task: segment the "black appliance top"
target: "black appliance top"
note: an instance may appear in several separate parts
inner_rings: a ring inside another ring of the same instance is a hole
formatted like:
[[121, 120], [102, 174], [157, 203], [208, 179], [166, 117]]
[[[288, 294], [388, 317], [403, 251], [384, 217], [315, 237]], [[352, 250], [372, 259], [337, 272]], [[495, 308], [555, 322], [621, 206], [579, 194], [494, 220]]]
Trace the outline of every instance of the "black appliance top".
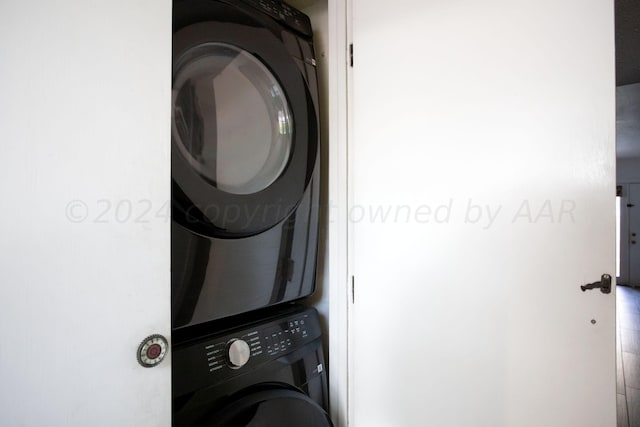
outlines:
[[243, 0], [244, 2], [265, 13], [290, 28], [309, 38], [313, 35], [310, 19], [303, 13], [284, 2], [277, 0]]

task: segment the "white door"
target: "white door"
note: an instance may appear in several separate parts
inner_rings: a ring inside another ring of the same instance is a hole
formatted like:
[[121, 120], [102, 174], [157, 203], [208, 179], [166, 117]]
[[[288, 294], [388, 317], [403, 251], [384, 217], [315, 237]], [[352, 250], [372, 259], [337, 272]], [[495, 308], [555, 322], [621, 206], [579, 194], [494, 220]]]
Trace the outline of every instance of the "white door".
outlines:
[[136, 351], [141, 340], [152, 333], [170, 335], [169, 218], [166, 203], [170, 198], [171, 1], [115, 0], [104, 2], [72, 0], [63, 2], [3, 0], [0, 5], [0, 194], [2, 198], [0, 216], [0, 426], [119, 426], [170, 427], [170, 359], [149, 370], [137, 364]]
[[628, 265], [629, 271], [629, 277], [628, 284], [636, 286], [640, 286], [640, 199], [640, 184], [628, 184], [629, 194], [627, 200], [627, 208], [629, 224], [628, 236], [626, 237], [629, 247], [628, 251], [629, 257]]
[[613, 2], [601, 0], [486, 1], [354, 0], [352, 6], [353, 57], [350, 149], [352, 265], [355, 293], [352, 308], [350, 366], [350, 423], [356, 427], [467, 426], [506, 427], [615, 427], [616, 417], [614, 295], [594, 290], [582, 292], [579, 286], [598, 280], [604, 273], [615, 275], [614, 84]]

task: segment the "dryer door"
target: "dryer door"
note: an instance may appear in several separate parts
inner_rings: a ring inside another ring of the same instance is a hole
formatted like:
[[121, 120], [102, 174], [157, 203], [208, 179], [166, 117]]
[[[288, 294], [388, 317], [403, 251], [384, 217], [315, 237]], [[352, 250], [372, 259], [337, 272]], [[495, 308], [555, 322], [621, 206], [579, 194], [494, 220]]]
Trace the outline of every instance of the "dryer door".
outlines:
[[318, 149], [316, 115], [304, 78], [282, 42], [266, 29], [237, 23], [203, 22], [187, 26], [174, 33], [174, 57], [172, 113], [172, 163], [174, 219], [190, 228], [215, 237], [236, 237], [252, 235], [268, 229], [288, 216], [301, 200], [312, 175]]
[[247, 395], [231, 404], [222, 410], [211, 414], [202, 425], [213, 427], [271, 427], [275, 426], [282, 427], [332, 427], [333, 425], [327, 413], [315, 402], [310, 398], [302, 393], [287, 389], [275, 389], [271, 390], [261, 391]]

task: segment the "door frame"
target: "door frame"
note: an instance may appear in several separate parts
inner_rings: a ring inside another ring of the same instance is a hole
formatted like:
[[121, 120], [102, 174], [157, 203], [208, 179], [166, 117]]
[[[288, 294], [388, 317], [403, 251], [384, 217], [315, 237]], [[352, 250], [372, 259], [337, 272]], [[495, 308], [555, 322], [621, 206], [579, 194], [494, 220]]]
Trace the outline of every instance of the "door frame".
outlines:
[[618, 248], [620, 260], [620, 275], [617, 282], [624, 285], [637, 286], [639, 283], [631, 283], [631, 266], [632, 262], [631, 257], [631, 235], [631, 208], [626, 205], [630, 202], [631, 185], [640, 186], [640, 183], [635, 180], [617, 184], [617, 187], [621, 187], [620, 212], [620, 243]]
[[620, 262], [620, 274], [617, 278], [617, 283], [623, 284], [627, 284], [630, 277], [629, 264], [629, 244], [628, 240], [629, 226], [629, 213], [626, 204], [628, 203], [629, 183], [618, 183], [616, 187], [621, 187], [620, 206], [620, 215], [619, 219], [620, 235], [620, 243], [617, 249]]
[[350, 74], [348, 48], [350, 40], [348, 21], [350, 15], [349, 2], [345, 0], [328, 0], [328, 94], [327, 101], [329, 114], [328, 157], [328, 202], [327, 213], [328, 234], [329, 310], [329, 353], [330, 367], [329, 371], [330, 411], [331, 417], [336, 427], [347, 426], [349, 417], [349, 351], [350, 289], [349, 238], [348, 209], [351, 203], [349, 187], [348, 129], [349, 107], [348, 98], [349, 84], [348, 79]]

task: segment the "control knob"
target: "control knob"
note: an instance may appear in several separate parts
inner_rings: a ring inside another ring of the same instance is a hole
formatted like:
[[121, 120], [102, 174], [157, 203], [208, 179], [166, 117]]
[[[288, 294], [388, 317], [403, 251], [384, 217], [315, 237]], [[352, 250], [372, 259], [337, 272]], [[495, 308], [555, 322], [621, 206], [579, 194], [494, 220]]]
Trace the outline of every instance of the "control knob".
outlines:
[[250, 357], [250, 348], [248, 344], [244, 340], [240, 339], [234, 339], [228, 343], [227, 348], [227, 360], [230, 367], [234, 369], [238, 369], [245, 365], [248, 361]]

